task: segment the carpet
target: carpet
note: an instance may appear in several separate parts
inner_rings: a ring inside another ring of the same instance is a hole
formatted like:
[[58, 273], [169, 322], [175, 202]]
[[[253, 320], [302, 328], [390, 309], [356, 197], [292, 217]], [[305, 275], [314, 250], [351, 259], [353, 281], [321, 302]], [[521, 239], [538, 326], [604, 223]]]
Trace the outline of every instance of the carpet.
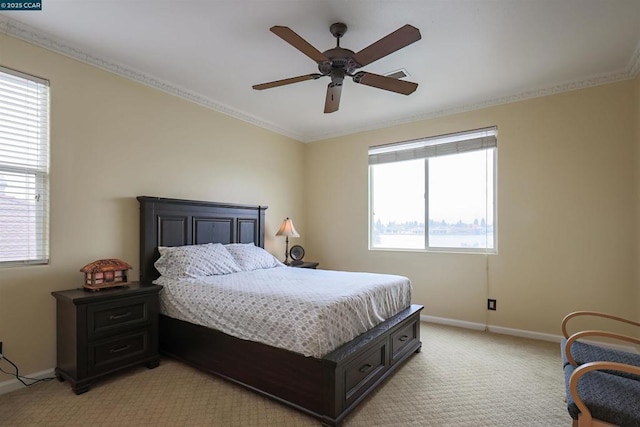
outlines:
[[[345, 419], [343, 427], [401, 426], [414, 427], [542, 426], [547, 427], [572, 425], [564, 399], [564, 384], [558, 344], [422, 322], [421, 326], [422, 352], [413, 357]], [[163, 358], [159, 367], [152, 370], [140, 366], [109, 377], [94, 384], [88, 393], [76, 396], [67, 382], [49, 381], [0, 396], [0, 426], [215, 426], [228, 427], [265, 426], [317, 427], [321, 423], [315, 419], [216, 377], [199, 371], [169, 358]]]

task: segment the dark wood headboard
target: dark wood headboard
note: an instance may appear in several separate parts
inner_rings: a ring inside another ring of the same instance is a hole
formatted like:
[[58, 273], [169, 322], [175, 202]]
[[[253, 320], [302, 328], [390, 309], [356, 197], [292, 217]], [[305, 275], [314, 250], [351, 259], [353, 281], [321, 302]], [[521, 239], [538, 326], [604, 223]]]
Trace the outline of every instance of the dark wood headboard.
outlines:
[[267, 206], [244, 205], [140, 196], [136, 198], [140, 204], [140, 283], [152, 283], [159, 275], [153, 264], [159, 258], [158, 246], [177, 246], [212, 243], [253, 243], [257, 246], [264, 247], [265, 225], [265, 212]]

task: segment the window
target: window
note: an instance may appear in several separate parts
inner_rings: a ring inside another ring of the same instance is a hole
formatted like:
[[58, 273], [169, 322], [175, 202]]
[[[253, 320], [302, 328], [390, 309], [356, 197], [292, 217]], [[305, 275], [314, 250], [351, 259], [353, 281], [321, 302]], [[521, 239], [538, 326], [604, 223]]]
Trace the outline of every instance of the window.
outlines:
[[49, 85], [47, 81], [12, 70], [0, 67], [0, 266], [26, 264], [47, 264], [49, 256]]
[[496, 127], [412, 141], [373, 147], [369, 148], [370, 212], [370, 249], [401, 249], [494, 252], [496, 247], [495, 232], [495, 187], [497, 135]]

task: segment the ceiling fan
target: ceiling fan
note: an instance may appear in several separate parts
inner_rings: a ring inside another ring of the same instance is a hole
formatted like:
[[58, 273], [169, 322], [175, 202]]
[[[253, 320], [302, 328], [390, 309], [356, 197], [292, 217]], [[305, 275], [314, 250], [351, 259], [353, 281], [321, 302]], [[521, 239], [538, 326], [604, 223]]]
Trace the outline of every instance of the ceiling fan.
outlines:
[[391, 33], [356, 53], [348, 49], [340, 47], [340, 38], [348, 31], [345, 23], [335, 23], [330, 26], [330, 31], [337, 41], [336, 47], [322, 53], [288, 27], [280, 26], [273, 26], [269, 30], [313, 60], [317, 63], [319, 72], [251, 86], [258, 91], [308, 80], [314, 80], [326, 76], [330, 77], [331, 81], [328, 85], [325, 102], [324, 113], [331, 113], [338, 110], [344, 77], [349, 76], [357, 83], [406, 95], [413, 93], [419, 84], [411, 82], [358, 70], [358, 69], [413, 43], [421, 39], [420, 30], [410, 25], [406, 25]]

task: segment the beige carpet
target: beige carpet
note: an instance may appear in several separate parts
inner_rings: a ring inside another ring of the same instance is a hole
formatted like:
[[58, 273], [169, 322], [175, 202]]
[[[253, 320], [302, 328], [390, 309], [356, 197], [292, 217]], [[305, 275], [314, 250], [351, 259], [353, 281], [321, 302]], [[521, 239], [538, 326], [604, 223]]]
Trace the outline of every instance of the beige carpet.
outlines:
[[[421, 329], [423, 349], [345, 419], [344, 427], [385, 426], [534, 426], [538, 427], [571, 426], [571, 421], [563, 401], [564, 389], [558, 344], [543, 342], [457, 328], [423, 323]], [[96, 383], [88, 393], [77, 396], [71, 391], [69, 384], [51, 381], [0, 396], [0, 426], [151, 426], [168, 425], [201, 426], [320, 426], [319, 421], [210, 375], [202, 373], [166, 357], [156, 369], [136, 368]]]

